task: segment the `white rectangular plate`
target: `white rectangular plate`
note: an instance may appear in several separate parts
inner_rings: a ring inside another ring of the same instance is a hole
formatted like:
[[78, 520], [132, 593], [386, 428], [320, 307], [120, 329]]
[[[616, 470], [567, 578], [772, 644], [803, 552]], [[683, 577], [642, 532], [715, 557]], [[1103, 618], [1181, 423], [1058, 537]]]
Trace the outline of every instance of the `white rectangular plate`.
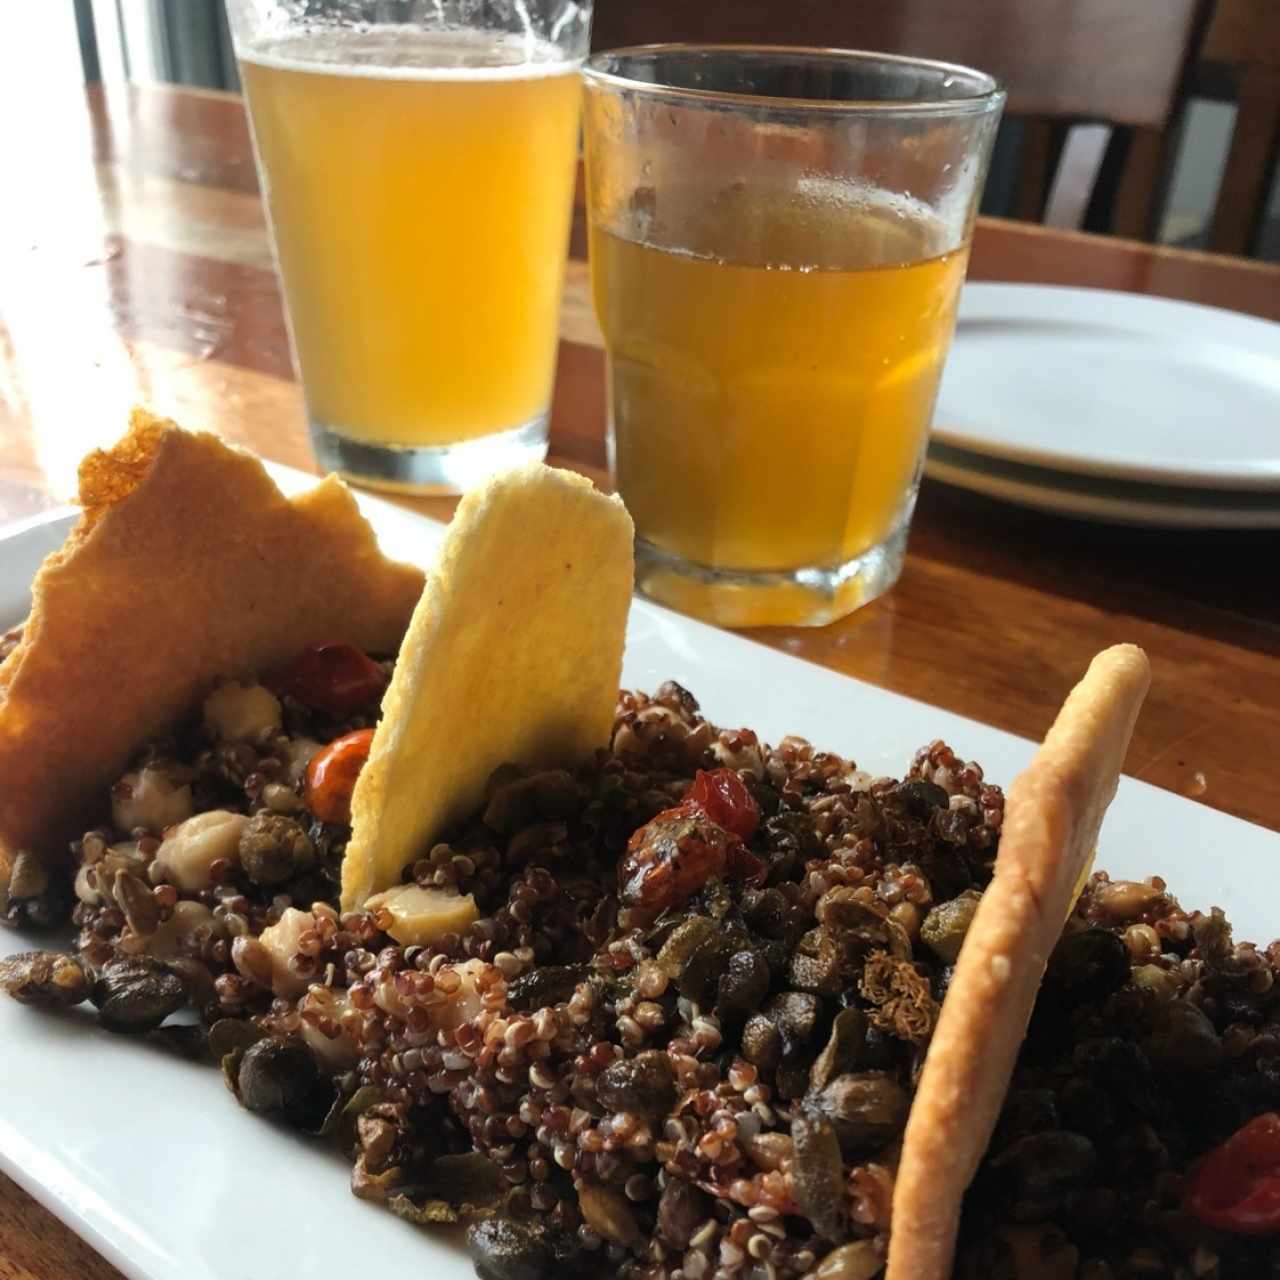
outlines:
[[[129, 1276], [147, 1280], [238, 1280], [355, 1275], [374, 1264], [381, 1274], [469, 1280], [474, 1272], [457, 1244], [409, 1225], [351, 1196], [342, 1162], [241, 1110], [230, 1099], [217, 1071], [173, 1059], [157, 1049], [101, 1031], [85, 1009], [66, 1016], [43, 1015], [0, 999], [0, 1166]], [[791, 731], [851, 757], [871, 772], [901, 776], [917, 747], [941, 736], [1003, 786], [1029, 761], [1034, 745], [1006, 733], [859, 682], [639, 601], [632, 610], [624, 678], [630, 687], [649, 689], [672, 677], [694, 692], [713, 722], [752, 727], [772, 742]], [[1145, 784], [1125, 778], [1105, 824], [1100, 864], [1119, 877], [1162, 874], [1187, 907], [1224, 906], [1244, 938], [1269, 941], [1280, 919], [1275, 898], [1263, 891], [1280, 856], [1279, 836]], [[19, 620], [28, 608], [30, 581], [43, 556], [60, 544], [73, 517], [56, 512], [0, 536], [0, 628]], [[360, 498], [388, 553], [424, 564], [431, 560], [443, 527], [377, 499]], [[296, 492], [313, 478], [272, 467], [283, 489]], [[40, 943], [6, 932], [0, 935], [0, 952], [24, 949]]]

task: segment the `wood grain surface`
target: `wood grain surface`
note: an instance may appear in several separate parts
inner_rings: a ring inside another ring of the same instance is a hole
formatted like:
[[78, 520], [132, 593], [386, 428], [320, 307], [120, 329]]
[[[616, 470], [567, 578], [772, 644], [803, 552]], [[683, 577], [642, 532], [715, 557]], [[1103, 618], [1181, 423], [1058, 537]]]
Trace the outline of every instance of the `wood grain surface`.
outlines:
[[[86, 95], [0, 105], [39, 123], [6, 133], [4, 200], [0, 200], [0, 526], [68, 499], [81, 454], [116, 437], [136, 400], [294, 466], [314, 469], [288, 347], [241, 104], [230, 95], [152, 88], [94, 89]], [[1280, 535], [1137, 530], [1082, 523], [1025, 511], [924, 482], [903, 577], [890, 595], [828, 629], [758, 629], [751, 637], [803, 658], [1021, 734], [1038, 737], [1095, 650], [1116, 640], [1137, 641], [1152, 657], [1155, 679], [1127, 764], [1133, 775], [1252, 821], [1280, 830], [1273, 761], [1280, 756], [1280, 599], [1275, 588]], [[1191, 300], [1280, 320], [1280, 267], [1015, 224], [985, 221], [976, 232], [972, 278], [1088, 285]], [[605, 481], [603, 358], [586, 294], [585, 264], [569, 264], [552, 432], [552, 459]], [[0, 1280], [105, 1279], [119, 1274], [11, 1183], [0, 1178]], [[409, 507], [447, 517], [449, 500], [405, 500]], [[583, 239], [580, 210], [572, 242], [580, 258]]]

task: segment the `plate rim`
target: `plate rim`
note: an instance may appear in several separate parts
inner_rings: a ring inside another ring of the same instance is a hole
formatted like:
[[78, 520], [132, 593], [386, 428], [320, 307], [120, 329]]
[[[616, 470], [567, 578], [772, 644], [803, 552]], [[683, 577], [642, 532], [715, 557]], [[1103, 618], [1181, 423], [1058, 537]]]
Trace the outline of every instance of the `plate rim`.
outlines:
[[931, 480], [969, 492], [1045, 513], [1101, 523], [1150, 528], [1250, 531], [1262, 532], [1280, 529], [1280, 494], [1275, 513], [1226, 507], [1194, 506], [1137, 497], [1125, 499], [1089, 491], [1076, 486], [1005, 475], [931, 454], [926, 456], [923, 473]]
[[[1269, 335], [1276, 346], [1274, 357], [1280, 370], [1280, 323], [1250, 314], [1183, 299], [1113, 289], [1041, 283], [968, 280], [961, 291], [955, 332], [947, 359], [948, 365], [954, 360], [964, 323], [988, 318], [970, 312], [1008, 300], [1015, 314], [992, 315], [992, 319], [1059, 319], [1050, 309], [1032, 313], [1025, 309], [1028, 299], [1046, 295], [1059, 303], [1078, 308], [1120, 304], [1128, 312], [1142, 311], [1164, 317], [1179, 313], [1236, 330], [1229, 338], [1267, 356], [1262, 339]], [[1129, 461], [1111, 462], [1072, 455], [1050, 449], [991, 440], [946, 424], [944, 399], [945, 366], [930, 436], [951, 447], [988, 457], [1073, 475], [1117, 478], [1155, 485], [1274, 492], [1280, 497], [1280, 461], [1242, 470], [1235, 464], [1224, 465], [1168, 466], [1158, 463]]]

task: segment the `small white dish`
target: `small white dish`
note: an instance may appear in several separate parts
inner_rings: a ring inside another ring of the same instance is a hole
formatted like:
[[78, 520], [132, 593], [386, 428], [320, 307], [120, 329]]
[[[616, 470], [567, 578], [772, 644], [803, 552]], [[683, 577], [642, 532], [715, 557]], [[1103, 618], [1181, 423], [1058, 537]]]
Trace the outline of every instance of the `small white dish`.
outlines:
[[945, 445], [990, 457], [1082, 475], [1105, 476], [1152, 484], [1280, 491], [1280, 324], [1225, 310], [1149, 296], [1102, 290], [1040, 285], [972, 283], [962, 291], [954, 340], [943, 375], [934, 420], [934, 438]]
[[[104, 1032], [84, 1009], [48, 1016], [0, 997], [0, 1040], [4, 1045], [0, 1116], [0, 1167], [128, 1276], [138, 1280], [280, 1280], [365, 1274], [372, 1263], [382, 1274], [472, 1280], [474, 1273], [457, 1237], [415, 1228], [349, 1193], [347, 1167], [323, 1150], [240, 1109], [214, 1069], [181, 1061], [148, 1045]], [[1030, 760], [1034, 743], [863, 683], [637, 600], [631, 614], [624, 680], [632, 688], [653, 689], [664, 679], [676, 678], [698, 696], [711, 719], [731, 726], [750, 725], [772, 742], [789, 732], [804, 733], [820, 746], [848, 753], [872, 773], [902, 775], [918, 746], [942, 736], [962, 755], [982, 762], [990, 779], [1005, 785]], [[1266, 890], [1280, 855], [1279, 835], [1126, 777], [1104, 825], [1100, 863], [1118, 876], [1163, 875], [1188, 906], [1224, 905], [1242, 937], [1268, 941], [1280, 928], [1280, 897]], [[57, 512], [0, 535], [0, 629], [19, 621], [28, 609], [30, 579], [43, 555], [61, 543], [73, 517]], [[358, 497], [388, 551], [419, 562], [430, 562], [443, 527], [377, 498]], [[42, 945], [39, 939], [2, 931], [0, 954]], [[294, 492], [315, 478], [272, 467], [283, 488]]]

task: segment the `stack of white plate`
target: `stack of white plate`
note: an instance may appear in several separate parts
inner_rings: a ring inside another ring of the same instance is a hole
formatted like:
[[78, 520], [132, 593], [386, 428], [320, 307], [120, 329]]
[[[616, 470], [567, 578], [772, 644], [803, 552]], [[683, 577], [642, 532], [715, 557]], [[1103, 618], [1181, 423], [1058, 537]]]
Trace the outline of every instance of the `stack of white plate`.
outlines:
[[944, 483], [1038, 509], [1087, 519], [1181, 528], [1280, 528], [1280, 324], [1220, 309], [1140, 295], [1080, 288], [974, 283], [962, 293], [955, 338], [941, 386], [925, 473]]

